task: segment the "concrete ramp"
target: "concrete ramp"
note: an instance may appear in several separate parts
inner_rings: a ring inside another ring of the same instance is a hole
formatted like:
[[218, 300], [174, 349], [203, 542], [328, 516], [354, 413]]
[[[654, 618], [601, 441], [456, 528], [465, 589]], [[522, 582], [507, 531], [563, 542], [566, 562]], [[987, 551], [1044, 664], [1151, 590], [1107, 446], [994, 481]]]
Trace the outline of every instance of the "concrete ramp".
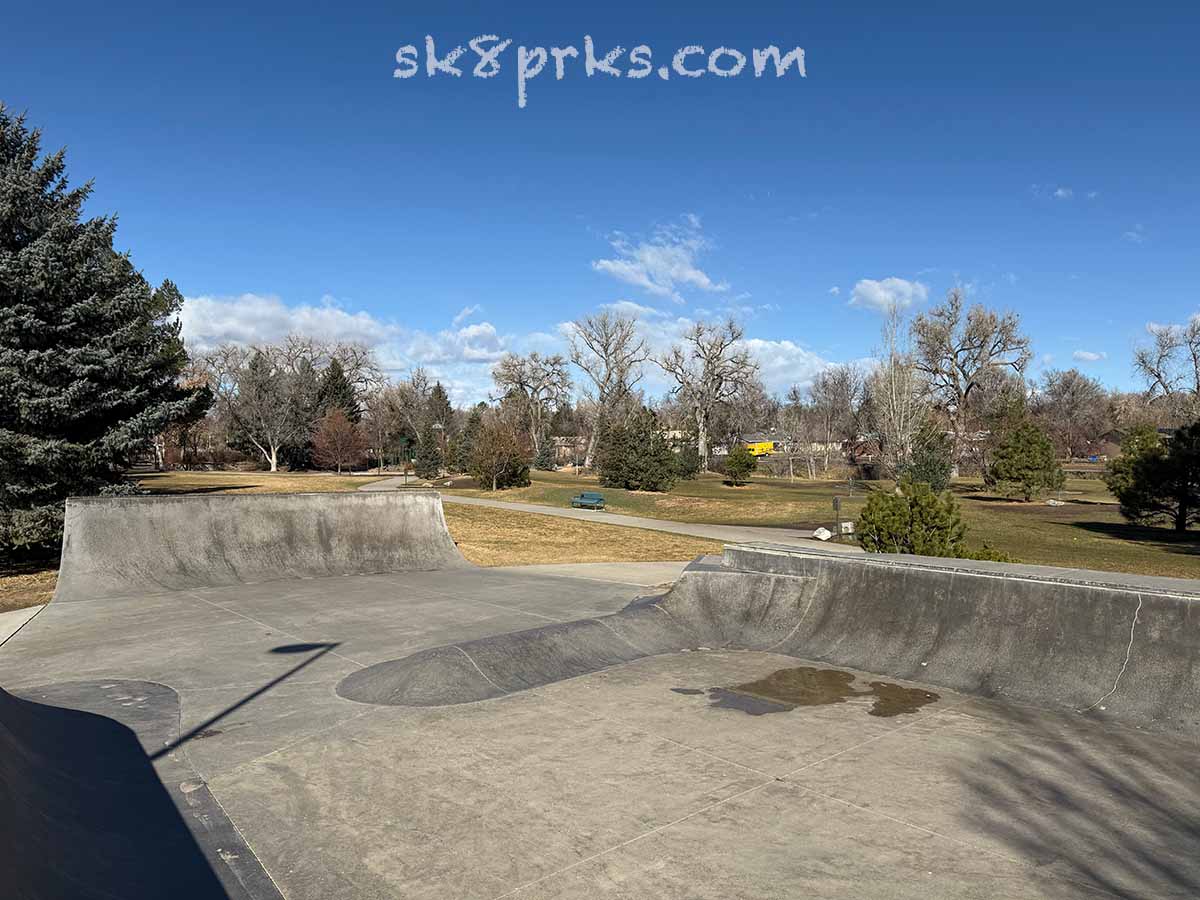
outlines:
[[253, 583], [283, 579], [451, 568], [468, 566], [448, 533], [438, 492], [413, 490], [383, 493], [227, 494], [106, 498], [74, 498], [67, 501], [61, 568], [55, 600], [74, 601], [143, 593]]
[[1192, 735], [1200, 734], [1200, 582], [920, 557], [834, 554], [785, 548], [740, 546], [727, 548], [723, 561], [694, 564], [667, 595], [635, 604], [613, 615], [490, 637], [378, 664], [351, 674], [338, 686], [339, 695], [361, 702], [421, 706], [481, 701], [661, 653], [721, 648], [768, 651], [947, 688], [959, 692], [1067, 709], [1132, 725]]

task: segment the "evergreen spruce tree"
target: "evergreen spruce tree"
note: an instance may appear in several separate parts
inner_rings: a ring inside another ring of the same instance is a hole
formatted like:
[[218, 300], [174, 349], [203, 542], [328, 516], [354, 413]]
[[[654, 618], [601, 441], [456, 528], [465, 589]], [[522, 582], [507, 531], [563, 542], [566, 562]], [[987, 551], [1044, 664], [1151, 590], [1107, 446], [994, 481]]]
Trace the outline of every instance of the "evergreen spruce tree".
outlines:
[[436, 478], [439, 474], [443, 463], [443, 456], [437, 440], [437, 436], [431, 423], [427, 423], [422, 432], [414, 465], [414, 469], [418, 477], [428, 479]]
[[466, 424], [461, 433], [455, 436], [452, 447], [452, 451], [449, 462], [451, 468], [457, 473], [465, 473], [471, 471], [472, 457], [475, 441], [483, 424], [483, 411], [487, 405], [481, 403], [474, 407], [469, 414]]
[[934, 494], [938, 494], [950, 487], [953, 465], [953, 445], [949, 437], [941, 431], [926, 425], [917, 434], [910, 460], [900, 467], [900, 480], [927, 483]]
[[345, 374], [344, 368], [338, 359], [332, 359], [321, 377], [320, 394], [320, 416], [333, 407], [340, 408], [351, 422], [357, 424], [361, 419], [361, 412], [356, 391]]
[[556, 468], [555, 459], [555, 446], [553, 438], [549, 435], [544, 435], [542, 439], [541, 444], [534, 460], [534, 468], [543, 471], [552, 471]]
[[153, 290], [127, 255], [114, 251], [115, 217], [80, 218], [92, 186], [68, 188], [63, 150], [41, 157], [40, 134], [0, 104], [0, 554], [52, 550], [60, 539], [66, 496], [131, 492], [121, 471], [169, 426], [199, 419], [212, 401], [208, 388], [183, 388], [178, 381], [187, 360], [176, 317], [184, 298], [169, 280]]
[[656, 414], [651, 410], [643, 408], [632, 416], [627, 423], [616, 423], [606, 426], [598, 445], [597, 464], [601, 483], [605, 486], [644, 491], [669, 491], [679, 476], [676, 455], [663, 435]]

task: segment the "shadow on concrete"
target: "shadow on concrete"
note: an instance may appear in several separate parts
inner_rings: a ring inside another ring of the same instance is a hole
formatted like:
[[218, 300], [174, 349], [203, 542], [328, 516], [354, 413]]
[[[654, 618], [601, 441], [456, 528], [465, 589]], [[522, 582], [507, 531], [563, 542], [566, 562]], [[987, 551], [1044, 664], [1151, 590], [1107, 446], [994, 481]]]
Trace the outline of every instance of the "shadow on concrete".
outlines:
[[150, 757], [152, 762], [168, 754], [189, 741], [209, 731], [216, 724], [231, 714], [301, 671], [325, 655], [338, 647], [340, 643], [334, 643], [307, 643], [287, 645], [272, 648], [271, 653], [280, 654], [290, 654], [316, 651], [312, 655], [223, 710], [162, 747]]
[[133, 730], [105, 716], [18, 699], [0, 689], [0, 867], [3, 896], [15, 900], [38, 898], [121, 898], [131, 900], [171, 897], [192, 900], [229, 897], [159, 778]]
[[1193, 743], [1162, 738], [1119, 727], [1107, 728], [1032, 710], [1008, 708], [994, 713], [1012, 725], [983, 757], [964, 764], [958, 775], [970, 790], [963, 819], [971, 831], [993, 838], [1049, 874], [1085, 882], [1120, 898], [1200, 897], [1200, 780], [1196, 771], [1197, 751]]

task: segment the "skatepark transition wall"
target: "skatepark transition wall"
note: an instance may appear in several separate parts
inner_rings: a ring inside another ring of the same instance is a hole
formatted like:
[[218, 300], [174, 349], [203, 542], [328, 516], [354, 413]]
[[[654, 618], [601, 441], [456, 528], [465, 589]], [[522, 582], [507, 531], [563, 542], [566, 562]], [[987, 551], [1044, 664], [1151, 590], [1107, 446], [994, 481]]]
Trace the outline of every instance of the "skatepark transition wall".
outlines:
[[287, 579], [436, 569], [467, 566], [447, 530], [439, 496], [435, 491], [407, 490], [384, 493], [232, 494], [106, 498], [73, 498], [67, 501], [61, 565], [55, 601], [92, 600], [105, 597]]
[[1144, 728], [1195, 735], [1200, 727], [1200, 582], [1041, 567], [886, 555], [851, 555], [765, 546], [728, 546], [721, 564], [694, 563], [668, 594], [636, 603], [616, 614], [484, 638], [421, 652], [351, 673], [337, 688], [341, 696], [361, 702], [401, 705], [442, 705], [488, 699], [652, 655], [707, 647], [768, 651], [977, 695], [1070, 710]]

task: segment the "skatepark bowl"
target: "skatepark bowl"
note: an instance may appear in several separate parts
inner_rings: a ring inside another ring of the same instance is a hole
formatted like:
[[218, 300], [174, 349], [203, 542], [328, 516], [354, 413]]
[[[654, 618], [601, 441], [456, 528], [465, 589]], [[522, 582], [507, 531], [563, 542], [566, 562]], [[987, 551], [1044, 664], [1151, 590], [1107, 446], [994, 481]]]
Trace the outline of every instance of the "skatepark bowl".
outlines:
[[689, 898], [1193, 898], [1200, 895], [1200, 664], [1200, 583], [1050, 568], [742, 545], [682, 567], [647, 564], [480, 569], [464, 561], [447, 532], [436, 493], [414, 492], [70, 500], [56, 598], [0, 648], [0, 894], [5, 898]]

